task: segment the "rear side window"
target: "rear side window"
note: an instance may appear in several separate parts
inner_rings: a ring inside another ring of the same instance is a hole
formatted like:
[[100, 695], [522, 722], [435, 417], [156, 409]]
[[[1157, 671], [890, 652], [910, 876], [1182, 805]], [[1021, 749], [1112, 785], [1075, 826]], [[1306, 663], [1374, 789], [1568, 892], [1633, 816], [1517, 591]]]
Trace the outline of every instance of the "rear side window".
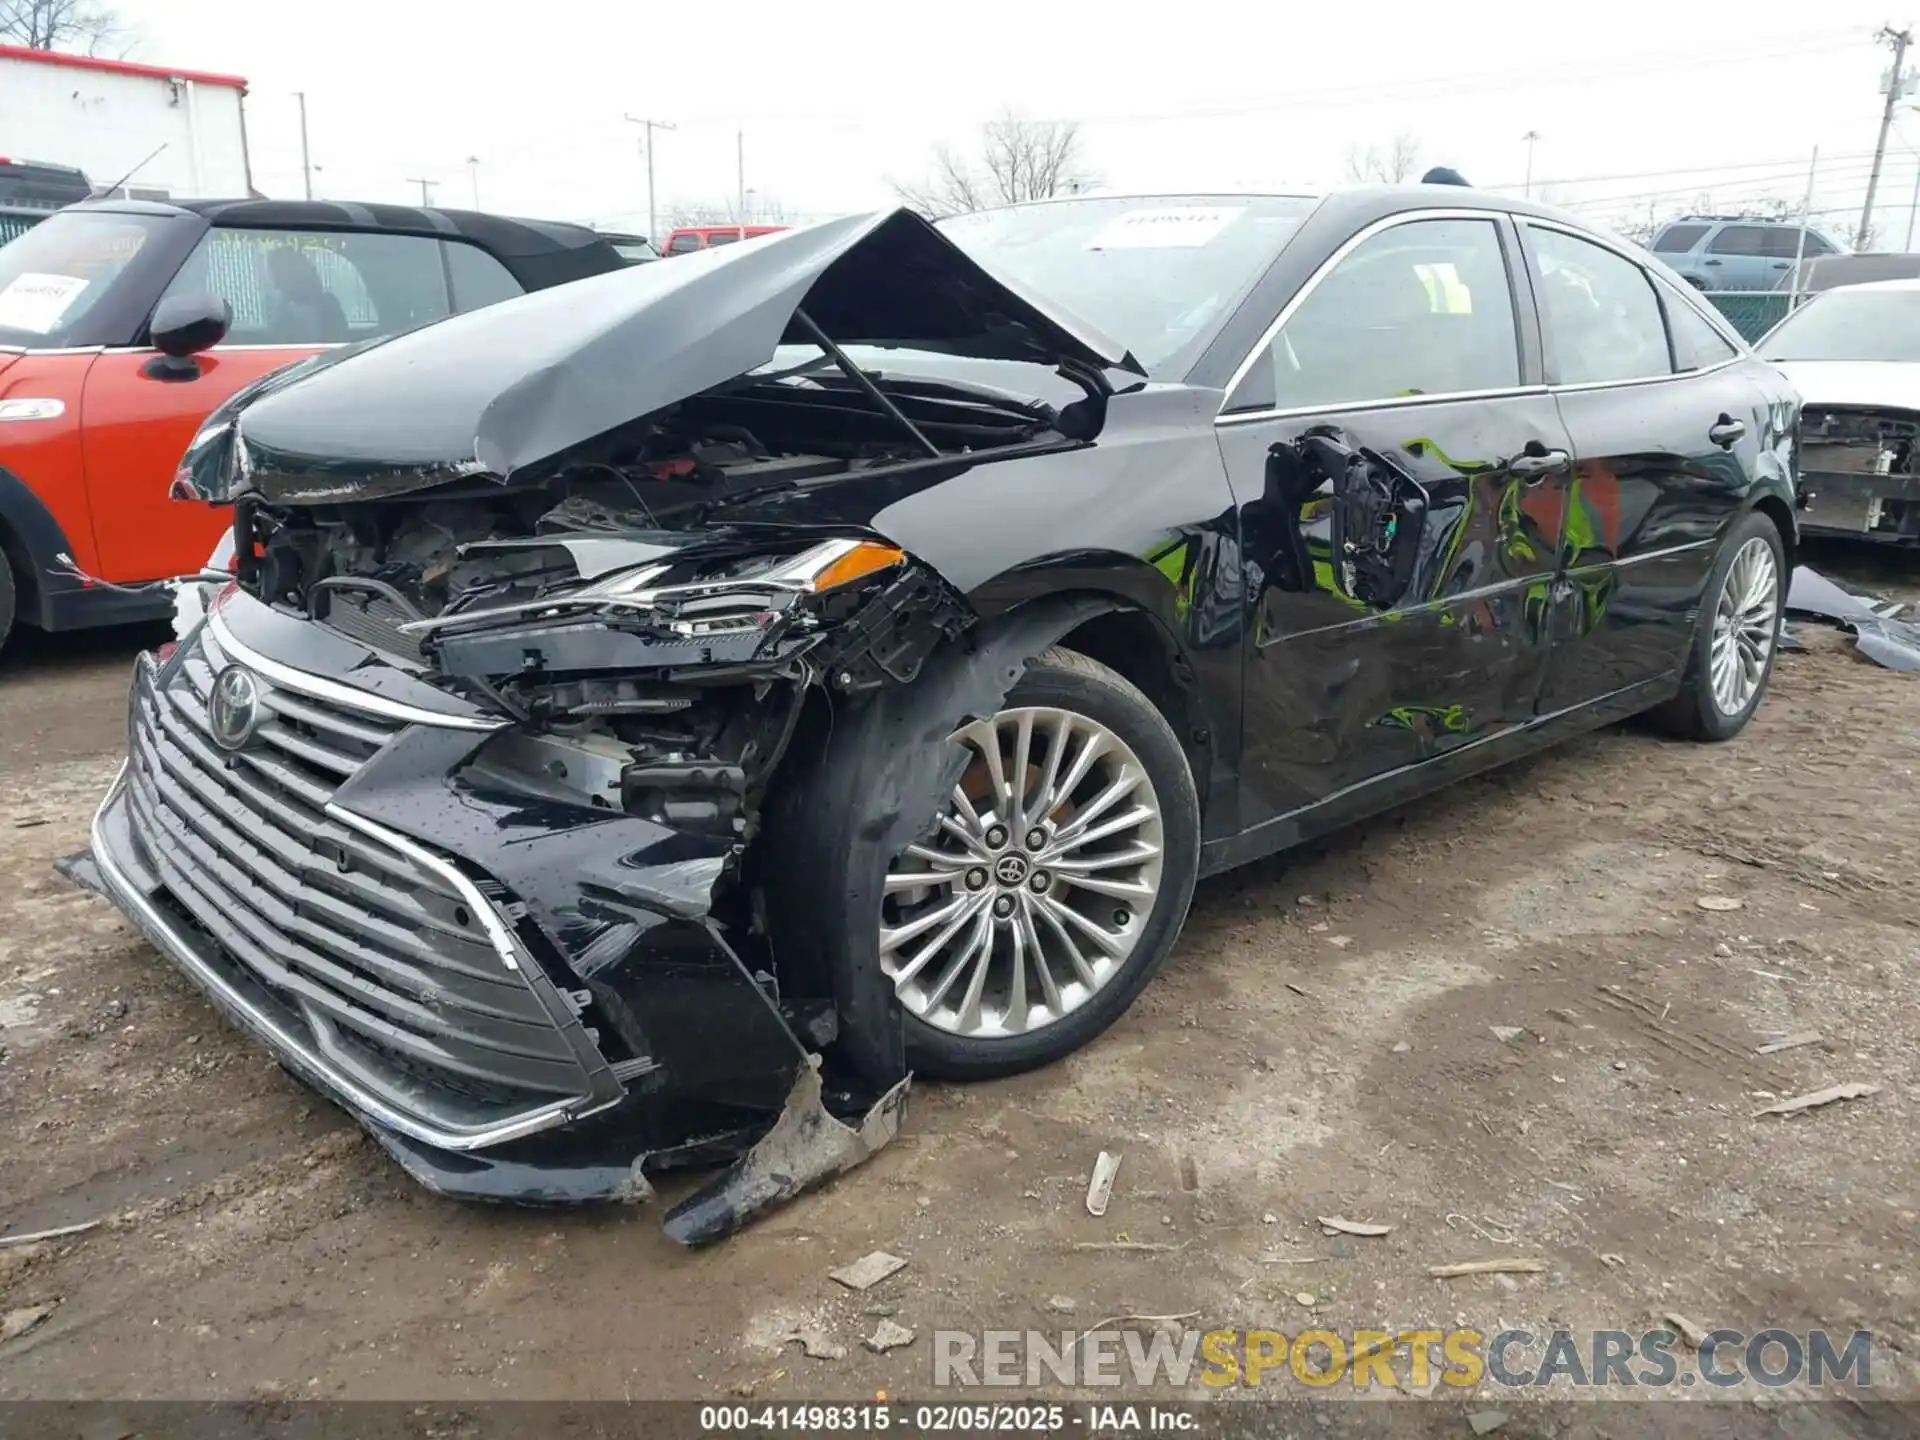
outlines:
[[1674, 355], [1674, 369], [1681, 372], [1710, 368], [1733, 358], [1739, 353], [1692, 305], [1679, 296], [1670, 293], [1664, 298]]
[[1726, 255], [1760, 255], [1765, 253], [1769, 233], [1766, 227], [1747, 225], [1727, 225], [1714, 236], [1708, 247], [1710, 253]]
[[1304, 299], [1270, 346], [1264, 374], [1270, 377], [1271, 397], [1254, 388], [1264, 369], [1257, 365], [1233, 401], [1232, 409], [1287, 408], [1362, 403], [1414, 395], [1440, 395], [1512, 388], [1519, 383], [1520, 366], [1509, 279], [1496, 224], [1479, 220], [1423, 220], [1393, 226], [1364, 241], [1340, 261]]
[[1802, 232], [1796, 228], [1782, 227], [1765, 232], [1762, 253], [1771, 258], [1793, 259], [1798, 254], [1814, 256], [1832, 253], [1832, 247], [1811, 231], [1805, 231], [1804, 251], [1800, 250]]
[[1630, 380], [1671, 374], [1672, 366], [1660, 305], [1649, 277], [1639, 266], [1605, 247], [1556, 231], [1529, 226], [1538, 269], [1536, 283], [1558, 384], [1582, 384]]
[[211, 292], [228, 302], [233, 315], [228, 344], [321, 345], [353, 342], [410, 329], [520, 294], [520, 287], [495, 259], [472, 246], [424, 237], [394, 234], [218, 228], [207, 233], [169, 286], [167, 294]]
[[688, 253], [701, 247], [701, 237], [697, 234], [682, 233], [670, 236], [667, 253], [673, 255]]
[[523, 288], [497, 259], [472, 245], [455, 242], [444, 242], [444, 250], [452, 293], [452, 310], [463, 313], [516, 297], [523, 293]]
[[709, 247], [735, 243], [742, 238], [738, 232], [730, 231], [722, 231], [711, 234], [708, 239]]
[[1684, 253], [1690, 251], [1706, 232], [1707, 226], [1695, 224], [1676, 224], [1667, 226], [1656, 238], [1651, 248], [1658, 253]]

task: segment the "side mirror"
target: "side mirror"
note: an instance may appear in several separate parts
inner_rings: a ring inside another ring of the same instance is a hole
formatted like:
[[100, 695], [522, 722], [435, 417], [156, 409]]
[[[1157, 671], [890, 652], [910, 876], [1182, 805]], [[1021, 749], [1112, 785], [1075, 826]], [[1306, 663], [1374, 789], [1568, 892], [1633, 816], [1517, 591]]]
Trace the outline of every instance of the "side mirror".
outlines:
[[162, 354], [145, 368], [153, 378], [176, 380], [197, 378], [201, 369], [192, 357], [218, 344], [227, 335], [231, 322], [231, 309], [224, 300], [210, 294], [185, 294], [164, 298], [155, 309], [149, 329], [152, 344]]

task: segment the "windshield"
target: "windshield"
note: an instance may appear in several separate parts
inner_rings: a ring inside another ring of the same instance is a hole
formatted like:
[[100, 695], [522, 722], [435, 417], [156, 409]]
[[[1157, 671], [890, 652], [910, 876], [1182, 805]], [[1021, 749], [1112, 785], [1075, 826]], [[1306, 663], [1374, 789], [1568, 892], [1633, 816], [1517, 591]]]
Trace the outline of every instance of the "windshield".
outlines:
[[152, 234], [154, 222], [146, 217], [108, 213], [63, 212], [54, 214], [0, 248], [0, 345], [33, 348], [58, 347], [109, 291]]
[[1316, 203], [1308, 197], [1167, 197], [1052, 201], [952, 217], [939, 223], [950, 239], [989, 268], [1062, 307], [1129, 348], [1150, 371], [1177, 370], [1246, 295]]
[[1822, 293], [1780, 323], [1757, 347], [1764, 359], [1781, 361], [1920, 361], [1920, 290], [1842, 289]]

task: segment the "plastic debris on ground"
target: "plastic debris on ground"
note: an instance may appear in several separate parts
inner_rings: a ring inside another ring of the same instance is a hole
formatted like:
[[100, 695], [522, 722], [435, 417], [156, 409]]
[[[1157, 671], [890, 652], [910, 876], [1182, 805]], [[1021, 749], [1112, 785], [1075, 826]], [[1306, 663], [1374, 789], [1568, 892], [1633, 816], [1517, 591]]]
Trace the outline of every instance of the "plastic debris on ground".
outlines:
[[1856, 649], [1875, 663], [1897, 670], [1920, 670], [1920, 625], [1900, 617], [1908, 608], [1903, 604], [1863, 595], [1844, 588], [1803, 564], [1793, 571], [1786, 604], [1787, 611], [1835, 621], [1855, 634]]

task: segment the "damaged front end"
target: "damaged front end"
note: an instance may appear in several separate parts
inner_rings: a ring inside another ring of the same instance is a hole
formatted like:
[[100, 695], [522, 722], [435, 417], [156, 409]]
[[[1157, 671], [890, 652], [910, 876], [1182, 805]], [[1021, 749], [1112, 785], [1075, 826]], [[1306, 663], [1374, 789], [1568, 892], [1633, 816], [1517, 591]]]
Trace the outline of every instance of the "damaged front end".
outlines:
[[[897, 1133], [908, 1083], [891, 999], [786, 928], [817, 854], [844, 841], [821, 820], [835, 790], [872, 783], [899, 797], [890, 829], [855, 842], [897, 846], [931, 827], [961, 754], [920, 714], [910, 765], [876, 748], [867, 774], [827, 767], [839, 733], [901, 733], [901, 696], [927, 691], [944, 724], [996, 699], [1019, 673], [957, 663], [976, 620], [965, 598], [873, 521], [887, 497], [985, 463], [1087, 444], [1101, 422], [1106, 367], [1130, 362], [1004, 289], [911, 215], [829, 225], [719, 256], [579, 282], [275, 377], [214, 414], [182, 464], [181, 490], [234, 504], [235, 580], [167, 657], [143, 657], [134, 683], [129, 761], [67, 874], [103, 892], [287, 1067], [352, 1110], [408, 1172], [442, 1193], [523, 1203], [646, 1199], [658, 1171], [731, 1161], [731, 1168], [667, 1217], [674, 1238], [700, 1244], [865, 1157]], [[1081, 398], [1058, 406], [1007, 387], [860, 366], [840, 337], [1050, 367]], [[854, 491], [860, 504], [794, 503]]]
[[1807, 404], [1801, 420], [1799, 493], [1802, 506], [1801, 528], [1810, 533], [1825, 533], [1907, 545], [1920, 545], [1920, 411]]

